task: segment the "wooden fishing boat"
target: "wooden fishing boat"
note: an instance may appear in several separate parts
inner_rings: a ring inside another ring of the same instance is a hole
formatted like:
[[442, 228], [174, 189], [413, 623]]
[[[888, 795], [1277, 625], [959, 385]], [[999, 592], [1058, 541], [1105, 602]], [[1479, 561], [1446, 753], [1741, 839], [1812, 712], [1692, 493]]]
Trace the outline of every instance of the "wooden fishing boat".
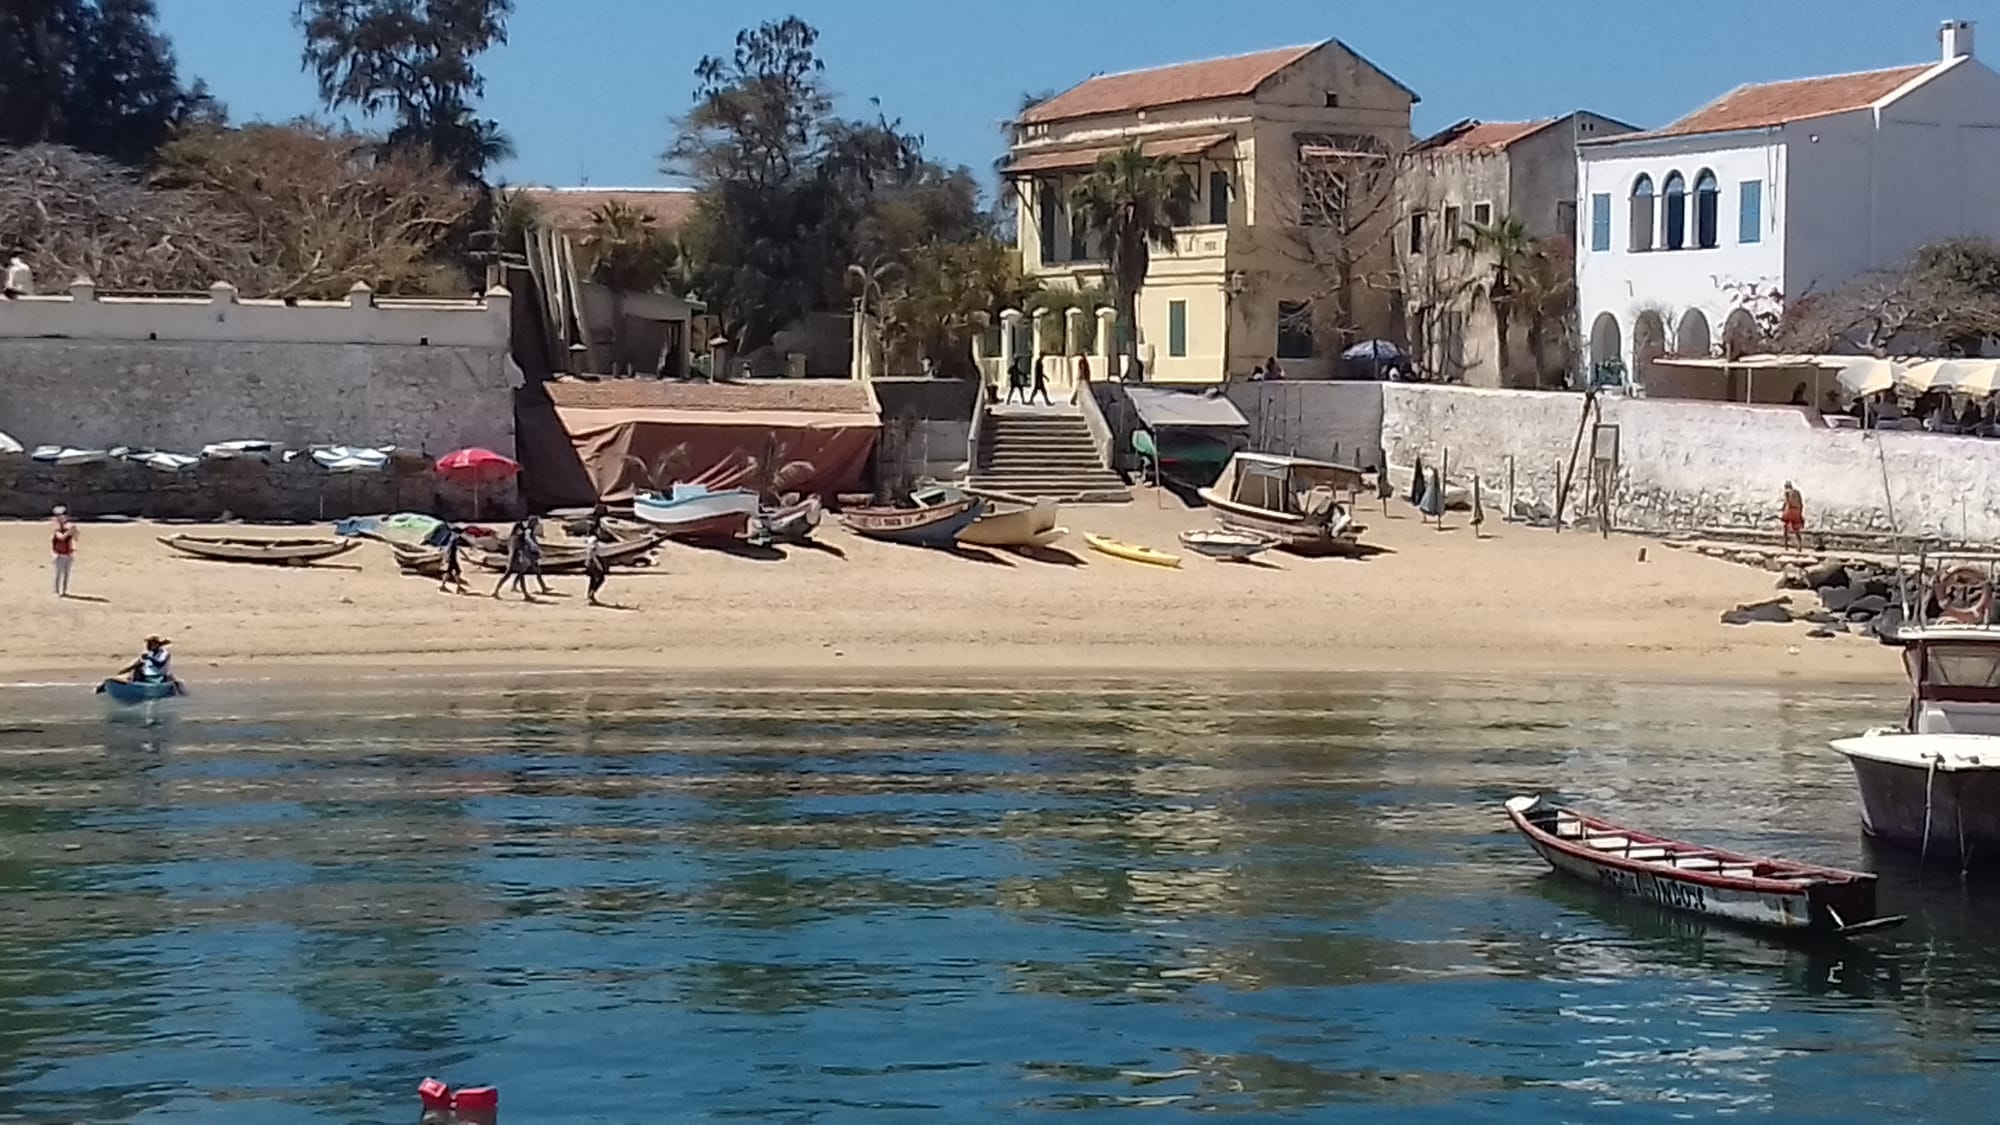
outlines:
[[105, 695], [113, 702], [123, 705], [136, 705], [171, 698], [181, 694], [179, 685], [172, 681], [145, 681], [137, 682], [119, 679], [106, 679], [96, 688], [96, 694]]
[[276, 565], [303, 565], [336, 557], [359, 547], [363, 541], [357, 538], [341, 539], [304, 538], [276, 539], [176, 535], [158, 538], [163, 545], [191, 556], [211, 560]]
[[1272, 538], [1278, 547], [1303, 555], [1349, 554], [1357, 550], [1361, 527], [1352, 519], [1351, 506], [1363, 483], [1362, 471], [1351, 466], [1260, 453], [1238, 452], [1212, 486], [1197, 493], [1215, 511], [1217, 522], [1227, 529]]
[[1111, 556], [1135, 562], [1166, 567], [1180, 567], [1181, 557], [1162, 552], [1146, 546], [1128, 543], [1095, 534], [1086, 534], [1084, 537], [1087, 545], [1092, 549]]
[[1768, 928], [1848, 935], [1899, 925], [1903, 916], [1877, 916], [1875, 875], [1776, 859], [1754, 857], [1648, 835], [1526, 795], [1508, 799], [1505, 808], [1514, 827], [1554, 869], [1626, 896], [1674, 909]]
[[823, 518], [823, 507], [818, 497], [810, 497], [796, 503], [762, 511], [753, 523], [752, 534], [771, 542], [802, 543], [809, 539]]
[[[544, 544], [538, 561], [541, 571], [546, 574], [580, 573], [587, 567], [588, 549], [584, 544]], [[607, 566], [634, 565], [665, 541], [666, 535], [656, 531], [647, 538], [610, 542], [599, 551], [600, 557]], [[467, 550], [463, 557], [480, 569], [497, 573], [507, 570], [507, 553], [503, 550]]]
[[1275, 539], [1250, 533], [1220, 530], [1183, 531], [1178, 538], [1184, 547], [1202, 555], [1224, 561], [1246, 561], [1276, 545]]
[[842, 513], [840, 523], [855, 534], [886, 541], [919, 546], [948, 546], [985, 511], [986, 502], [982, 497], [965, 496], [956, 500], [927, 507], [906, 508], [872, 507], [853, 508]]
[[959, 535], [958, 541], [967, 544], [1000, 548], [1021, 548], [1043, 546], [1054, 540], [1049, 533], [1056, 529], [1060, 508], [1055, 500], [1041, 499], [1028, 506], [1011, 507], [1004, 510], [990, 510]]
[[748, 489], [712, 490], [703, 485], [680, 483], [672, 487], [671, 493], [642, 492], [634, 497], [633, 510], [636, 517], [661, 529], [670, 537], [688, 539], [733, 538], [744, 534], [758, 510], [758, 494]]

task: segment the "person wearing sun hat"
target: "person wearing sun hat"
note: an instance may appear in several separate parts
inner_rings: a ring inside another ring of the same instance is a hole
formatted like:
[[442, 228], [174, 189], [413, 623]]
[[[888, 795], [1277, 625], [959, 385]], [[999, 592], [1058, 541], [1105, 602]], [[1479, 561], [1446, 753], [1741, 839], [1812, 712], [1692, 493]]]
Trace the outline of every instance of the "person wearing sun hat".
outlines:
[[163, 682], [179, 685], [171, 671], [171, 655], [168, 649], [172, 640], [154, 633], [145, 638], [145, 652], [122, 672], [133, 682]]

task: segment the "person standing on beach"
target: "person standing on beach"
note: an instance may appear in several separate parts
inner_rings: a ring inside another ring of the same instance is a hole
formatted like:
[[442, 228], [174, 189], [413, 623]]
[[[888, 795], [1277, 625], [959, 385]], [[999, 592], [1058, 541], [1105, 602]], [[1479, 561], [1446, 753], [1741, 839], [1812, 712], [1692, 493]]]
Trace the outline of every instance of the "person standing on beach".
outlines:
[[530, 515], [525, 521], [525, 537], [526, 555], [530, 571], [535, 579], [540, 593], [547, 596], [552, 594], [543, 575], [540, 562], [542, 550], [540, 517]]
[[605, 520], [608, 513], [604, 504], [600, 502], [594, 507], [587, 530], [585, 569], [588, 583], [587, 588], [586, 603], [591, 606], [602, 605], [597, 596], [608, 578], [608, 565], [603, 556], [603, 550], [609, 538], [609, 533], [605, 526]]
[[461, 556], [463, 543], [463, 535], [460, 528], [453, 524], [447, 523], [444, 528], [445, 538], [442, 548], [442, 575], [439, 591], [444, 592], [450, 590], [459, 594], [471, 593], [463, 577]]
[[513, 587], [521, 593], [524, 601], [533, 602], [534, 598], [527, 588], [526, 581], [531, 564], [528, 557], [529, 535], [525, 521], [519, 521], [511, 528], [507, 542], [507, 560], [506, 567], [491, 596], [495, 599], [500, 598], [503, 590], [511, 581]]
[[52, 547], [54, 578], [54, 592], [58, 598], [67, 598], [69, 594], [69, 584], [74, 561], [77, 538], [76, 526], [68, 516], [66, 507], [58, 505], [53, 510]]
[[1803, 533], [1804, 520], [1802, 495], [1789, 479], [1784, 485], [1782, 513], [1781, 517], [1783, 532], [1782, 543], [1783, 547], [1795, 547], [1800, 550], [1804, 550]]

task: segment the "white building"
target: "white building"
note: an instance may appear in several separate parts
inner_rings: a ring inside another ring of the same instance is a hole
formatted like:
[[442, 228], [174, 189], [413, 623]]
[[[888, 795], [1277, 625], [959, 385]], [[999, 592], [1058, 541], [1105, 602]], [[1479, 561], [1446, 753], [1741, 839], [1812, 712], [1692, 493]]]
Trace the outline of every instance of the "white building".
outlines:
[[1783, 303], [1898, 264], [1922, 244], [1959, 235], [2000, 235], [2000, 77], [1973, 58], [1972, 26], [1951, 20], [1941, 28], [1942, 57], [1932, 64], [1740, 87], [1668, 127], [1579, 144], [1577, 286], [1591, 372], [1604, 379], [1622, 368], [1644, 387], [1660, 355], [1705, 356], [1723, 351], [1725, 341], [1753, 336], [1758, 317], [1773, 317]]

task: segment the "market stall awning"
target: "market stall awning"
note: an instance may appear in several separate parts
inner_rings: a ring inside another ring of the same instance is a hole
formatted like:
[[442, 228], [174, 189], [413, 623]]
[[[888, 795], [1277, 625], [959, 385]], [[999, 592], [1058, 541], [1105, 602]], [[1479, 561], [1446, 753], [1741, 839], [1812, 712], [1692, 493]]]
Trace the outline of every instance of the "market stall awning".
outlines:
[[1228, 399], [1219, 395], [1142, 386], [1129, 386], [1124, 389], [1140, 421], [1147, 429], [1178, 428], [1225, 429], [1249, 429], [1249, 423]]
[[[1005, 175], [1020, 175], [1040, 172], [1082, 170], [1093, 167], [1101, 158], [1119, 151], [1124, 145], [1112, 145], [1043, 151], [1029, 150], [1014, 157], [1004, 169]], [[1202, 155], [1234, 138], [1230, 133], [1211, 133], [1201, 135], [1159, 138], [1143, 141], [1140, 148], [1148, 157], [1190, 157]]]

